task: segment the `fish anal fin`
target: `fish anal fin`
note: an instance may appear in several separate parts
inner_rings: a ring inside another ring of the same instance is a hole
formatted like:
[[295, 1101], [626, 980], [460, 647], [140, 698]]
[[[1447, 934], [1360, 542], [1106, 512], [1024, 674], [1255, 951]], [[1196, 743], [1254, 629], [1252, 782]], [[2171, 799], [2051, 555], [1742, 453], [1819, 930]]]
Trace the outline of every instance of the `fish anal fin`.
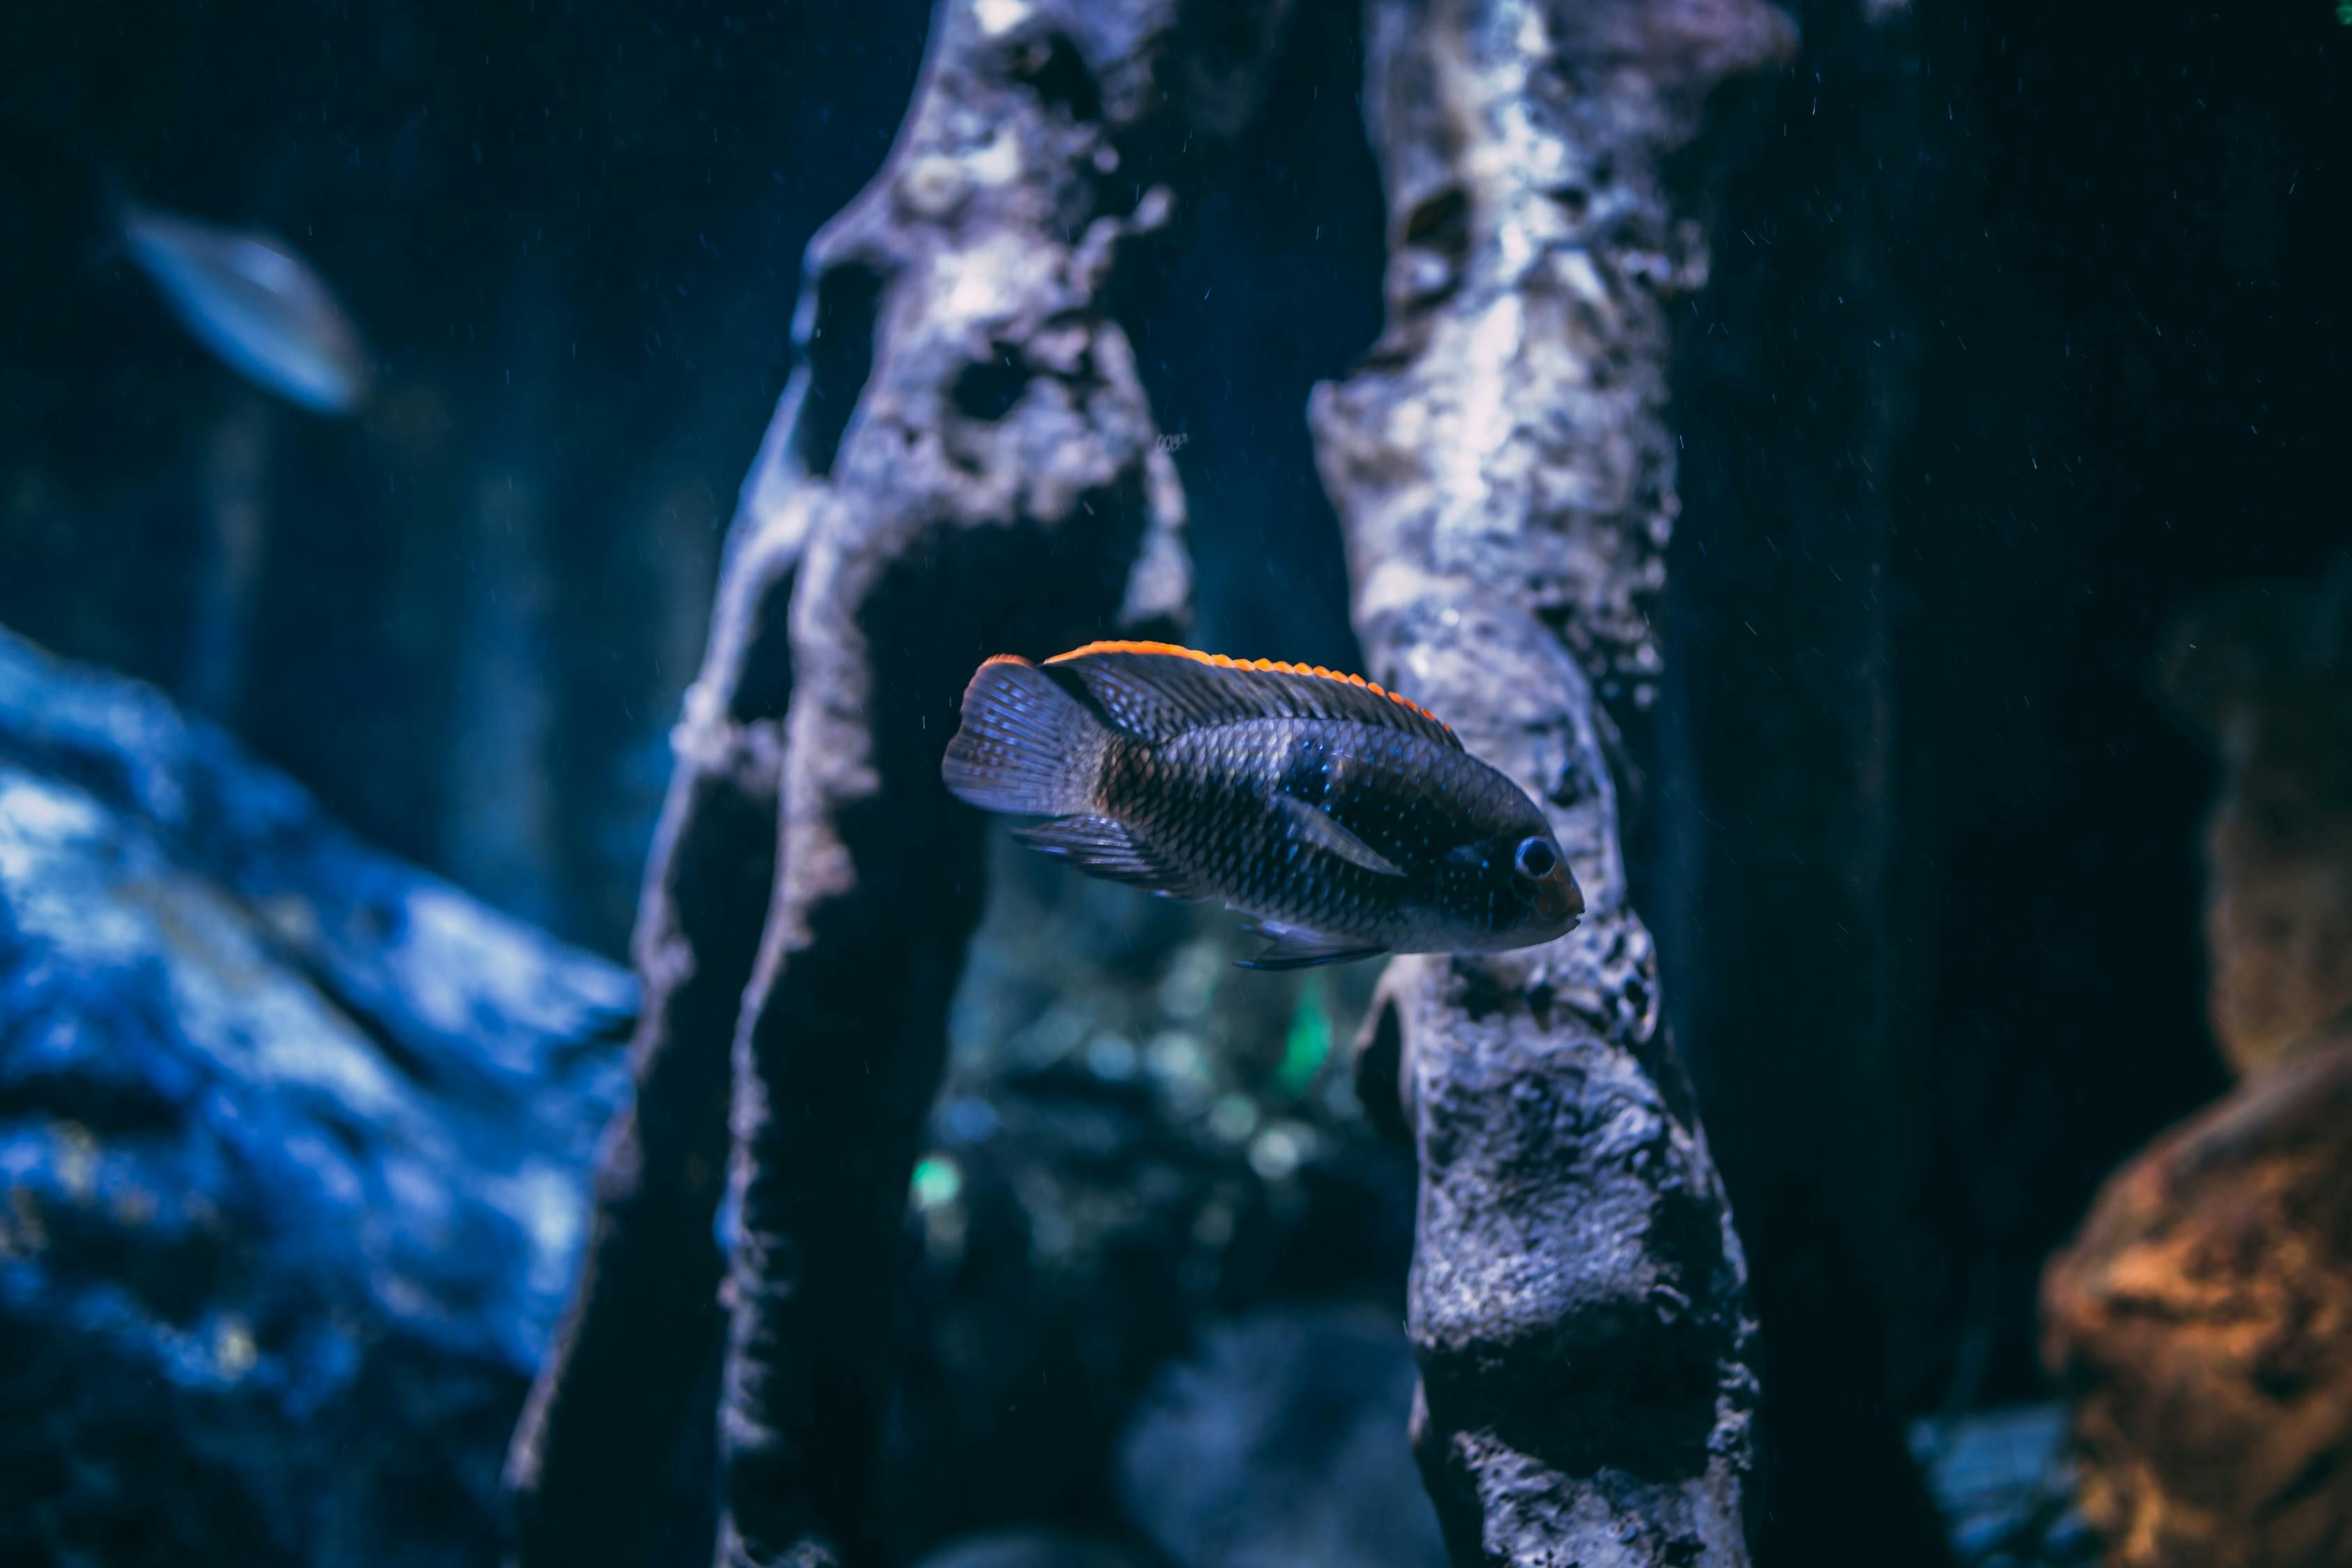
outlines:
[[1327, 812], [1297, 796], [1286, 795], [1276, 796], [1278, 809], [1290, 820], [1292, 832], [1298, 840], [1318, 847], [1360, 867], [1382, 876], [1402, 877], [1406, 873]]
[[1375, 947], [1294, 957], [1278, 957], [1272, 949], [1255, 958], [1236, 960], [1234, 967], [1260, 972], [1284, 972], [1353, 962], [1382, 956], [1389, 950]]
[[1083, 815], [1013, 830], [1014, 837], [1042, 853], [1067, 860], [1092, 875], [1133, 885], [1172, 898], [1187, 900], [1200, 898], [1183, 871], [1135, 837], [1124, 825], [1106, 816]]
[[1265, 939], [1269, 945], [1254, 957], [1236, 961], [1236, 967], [1260, 971], [1281, 972], [1357, 961], [1383, 955], [1388, 950], [1381, 944], [1368, 944], [1360, 938], [1320, 931], [1272, 920], [1261, 920], [1246, 928], [1247, 933]]

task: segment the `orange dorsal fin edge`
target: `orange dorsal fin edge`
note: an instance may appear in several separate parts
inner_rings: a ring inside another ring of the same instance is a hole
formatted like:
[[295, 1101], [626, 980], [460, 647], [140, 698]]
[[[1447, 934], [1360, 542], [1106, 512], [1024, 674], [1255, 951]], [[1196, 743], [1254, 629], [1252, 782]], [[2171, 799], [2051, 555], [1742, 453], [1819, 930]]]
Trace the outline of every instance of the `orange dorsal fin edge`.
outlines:
[[1352, 686], [1386, 699], [1451, 732], [1450, 726], [1420, 705], [1359, 675], [1339, 672], [1319, 666], [1307, 666], [1265, 659], [1246, 659], [1209, 653], [1163, 642], [1128, 640], [1098, 640], [1045, 659], [1044, 664], [1055, 665], [1093, 655], [1121, 653], [1178, 657], [1216, 668], [1320, 679]]

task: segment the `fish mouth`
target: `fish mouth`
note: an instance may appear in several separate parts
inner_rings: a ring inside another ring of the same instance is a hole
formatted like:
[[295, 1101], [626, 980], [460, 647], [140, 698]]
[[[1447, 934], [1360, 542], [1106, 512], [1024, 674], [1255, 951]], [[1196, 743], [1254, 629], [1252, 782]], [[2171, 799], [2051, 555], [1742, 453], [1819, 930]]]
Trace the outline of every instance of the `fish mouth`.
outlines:
[[1564, 934], [1577, 926], [1586, 910], [1586, 904], [1580, 889], [1564, 863], [1538, 886], [1536, 905], [1539, 919], [1558, 934]]

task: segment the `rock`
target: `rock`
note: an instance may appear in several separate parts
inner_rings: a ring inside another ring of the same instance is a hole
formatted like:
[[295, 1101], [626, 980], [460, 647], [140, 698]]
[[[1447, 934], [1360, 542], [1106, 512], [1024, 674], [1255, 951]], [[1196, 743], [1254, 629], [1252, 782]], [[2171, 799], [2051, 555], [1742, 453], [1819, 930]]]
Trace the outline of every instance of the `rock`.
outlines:
[[[494, 1562], [499, 1451], [575, 1264], [591, 1145], [624, 1091], [615, 1038], [635, 1001], [625, 974], [555, 945], [349, 837], [292, 784], [142, 686], [61, 665], [0, 636], [0, 1563], [320, 1564]], [[996, 891], [957, 997], [949, 1083], [931, 1118], [908, 1213], [908, 1336], [885, 1475], [896, 1560], [1114, 1568], [1118, 1440], [1159, 1373], [1209, 1325], [1312, 1287], [1381, 1301], [1379, 1355], [1319, 1329], [1280, 1400], [1234, 1413], [1232, 1430], [1290, 1419], [1320, 1389], [1345, 1415], [1261, 1488], [1218, 1505], [1244, 1537], [1298, 1541], [1314, 1519], [1351, 1518], [1328, 1494], [1300, 1514], [1318, 1466], [1374, 1476], [1386, 1504], [1426, 1508], [1403, 1445], [1408, 1369], [1393, 1340], [1413, 1221], [1412, 1163], [1363, 1125], [1339, 1049], [1363, 1007], [1370, 969], [1276, 977], [1230, 967], [1251, 945], [1228, 919], [1073, 877], [997, 837]], [[696, 1559], [694, 1507], [680, 1501], [664, 1561]], [[709, 1453], [697, 1453], [677, 1494], [707, 1490]], [[1342, 1384], [1370, 1366], [1376, 1398]]]
[[2345, 552], [2317, 582], [2251, 584], [2217, 593], [2177, 617], [2161, 666], [2160, 685], [2172, 708], [2218, 754], [2225, 775], [2206, 829], [2206, 932], [2211, 977], [2208, 1011], [2224, 1054], [2240, 1073], [2254, 1070], [2300, 1047], [2318, 1026], [2352, 1009], [2352, 552]]
[[12, 1563], [397, 1564], [492, 1560], [498, 1548], [497, 1471], [504, 1439], [574, 1268], [592, 1144], [624, 1092], [616, 1041], [635, 1003], [626, 973], [482, 908], [448, 885], [367, 847], [324, 816], [302, 790], [142, 685], [58, 662], [0, 632], [0, 1559]]
[[2072, 1399], [2083, 1512], [2107, 1540], [2116, 1568], [2310, 1568], [2352, 1561], [2352, 1030], [2340, 1029], [2262, 1072], [2155, 1144], [2107, 1181], [2080, 1234], [2049, 1266], [2042, 1283], [2043, 1360]]
[[2352, 552], [2315, 584], [2256, 585], [2217, 594], [2177, 618], [2159, 674], [2165, 698], [2219, 754], [2225, 778], [2207, 826], [2207, 933], [2214, 1030], [2242, 1083], [2232, 1093], [2154, 1143], [2108, 1180], [2077, 1237], [2047, 1266], [2042, 1282], [2043, 1359], [2072, 1397], [2084, 1511], [2121, 1568], [2291, 1568], [2352, 1560]]
[[1949, 1531], [1955, 1558], [1963, 1563], [1987, 1562], [2000, 1553], [2018, 1568], [2093, 1562], [2097, 1543], [2073, 1506], [2074, 1477], [2067, 1457], [2067, 1411], [2063, 1405], [2052, 1402], [1923, 1419], [1911, 1424], [1907, 1443]]
[[1406, 1436], [1417, 1374], [1400, 1315], [1356, 1307], [1272, 1308], [1209, 1331], [1193, 1359], [1170, 1369], [1121, 1441], [1118, 1479], [1126, 1511], [1160, 1554], [1179, 1568], [1270, 1568], [1311, 1563], [1321, 1568], [1444, 1568], [1447, 1555]]

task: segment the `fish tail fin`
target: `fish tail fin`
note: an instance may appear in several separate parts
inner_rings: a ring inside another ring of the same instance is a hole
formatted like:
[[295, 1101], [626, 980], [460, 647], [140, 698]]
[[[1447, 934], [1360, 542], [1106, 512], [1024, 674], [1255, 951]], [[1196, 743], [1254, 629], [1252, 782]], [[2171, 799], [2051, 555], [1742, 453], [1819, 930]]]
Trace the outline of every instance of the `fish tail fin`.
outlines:
[[961, 724], [942, 759], [942, 778], [950, 792], [971, 805], [995, 812], [1060, 816], [1091, 812], [1109, 731], [1085, 705], [1034, 663], [1010, 655], [990, 658], [975, 672], [963, 696]]

